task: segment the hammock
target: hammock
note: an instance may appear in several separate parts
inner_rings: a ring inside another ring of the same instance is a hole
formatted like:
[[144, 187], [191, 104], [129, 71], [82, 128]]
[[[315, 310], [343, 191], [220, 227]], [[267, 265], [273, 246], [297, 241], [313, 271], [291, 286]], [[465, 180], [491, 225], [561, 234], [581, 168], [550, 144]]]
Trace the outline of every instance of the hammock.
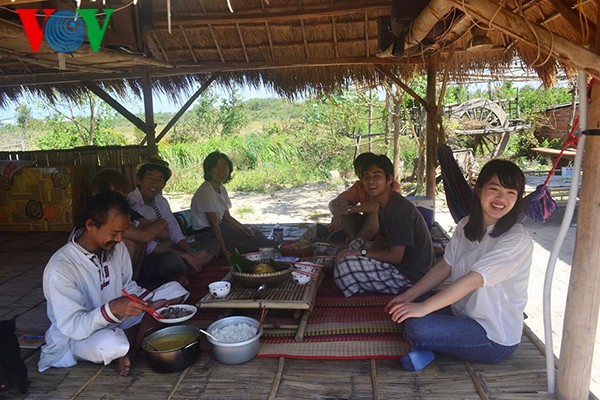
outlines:
[[466, 216], [470, 214], [471, 203], [473, 195], [473, 191], [467, 182], [455, 159], [451, 148], [444, 144], [439, 144], [437, 150], [437, 157], [441, 170], [444, 190], [448, 207], [453, 218], [456, 223]]

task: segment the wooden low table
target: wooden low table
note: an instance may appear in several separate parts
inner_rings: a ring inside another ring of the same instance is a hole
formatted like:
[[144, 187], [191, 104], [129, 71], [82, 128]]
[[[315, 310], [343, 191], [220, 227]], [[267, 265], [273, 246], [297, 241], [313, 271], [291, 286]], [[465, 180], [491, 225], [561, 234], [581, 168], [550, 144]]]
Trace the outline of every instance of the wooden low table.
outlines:
[[[323, 280], [324, 271], [319, 271], [319, 277], [304, 285], [295, 284], [291, 278], [275, 287], [265, 289], [259, 299], [252, 299], [257, 290], [244, 287], [234, 280], [230, 272], [222, 279], [232, 282], [232, 289], [226, 298], [220, 299], [215, 298], [209, 293], [197, 302], [198, 308], [236, 309], [280, 309], [295, 311], [294, 318], [299, 319], [298, 324], [290, 325], [276, 325], [264, 324], [264, 328], [291, 329], [296, 329], [295, 341], [302, 341], [308, 320], [315, 304], [317, 292]], [[323, 262], [316, 262], [321, 259], [321, 256], [305, 260], [323, 265]]]

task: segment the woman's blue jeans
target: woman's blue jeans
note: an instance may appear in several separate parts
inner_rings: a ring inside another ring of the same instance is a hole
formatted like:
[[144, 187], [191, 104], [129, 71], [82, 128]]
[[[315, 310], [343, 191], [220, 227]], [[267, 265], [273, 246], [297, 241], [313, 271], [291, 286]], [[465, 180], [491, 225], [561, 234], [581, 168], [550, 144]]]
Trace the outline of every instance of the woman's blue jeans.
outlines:
[[468, 361], [490, 363], [496, 363], [510, 356], [515, 350], [518, 345], [504, 346], [496, 343], [487, 338], [485, 329], [474, 320], [469, 318], [437, 313], [433, 313], [424, 317], [407, 319], [404, 323], [404, 337], [419, 349], [431, 350], [437, 353]]

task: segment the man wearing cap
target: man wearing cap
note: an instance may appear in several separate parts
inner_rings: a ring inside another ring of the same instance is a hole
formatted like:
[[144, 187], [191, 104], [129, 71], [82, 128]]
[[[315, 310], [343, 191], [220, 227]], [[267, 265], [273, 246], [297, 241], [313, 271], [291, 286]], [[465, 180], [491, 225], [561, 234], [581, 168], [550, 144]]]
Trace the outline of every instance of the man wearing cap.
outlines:
[[175, 279], [187, 283], [186, 275], [199, 273], [204, 265], [211, 261], [219, 252], [219, 247], [216, 240], [207, 240], [200, 243], [194, 241], [194, 248], [187, 241], [171, 210], [168, 202], [162, 195], [162, 191], [166, 183], [172, 174], [167, 162], [154, 155], [146, 162], [140, 164], [137, 168], [137, 188], [128, 194], [128, 198], [131, 208], [146, 218], [151, 221], [162, 218], [167, 221], [167, 236], [148, 243], [141, 273], [141, 279], [146, 285], [151, 287], [162, 282]]

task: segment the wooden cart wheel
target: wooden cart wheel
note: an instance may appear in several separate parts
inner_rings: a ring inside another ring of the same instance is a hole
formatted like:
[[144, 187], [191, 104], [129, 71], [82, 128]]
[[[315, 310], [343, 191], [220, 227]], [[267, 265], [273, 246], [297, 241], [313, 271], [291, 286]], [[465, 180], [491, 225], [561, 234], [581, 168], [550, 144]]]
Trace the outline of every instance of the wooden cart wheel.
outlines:
[[[465, 131], [471, 132], [461, 134], [467, 137], [467, 146], [473, 148], [476, 153], [496, 155], [498, 146], [505, 142], [504, 138], [506, 133], [497, 131], [506, 127], [507, 121], [507, 116], [504, 110], [496, 103], [487, 99], [473, 99], [458, 106], [451, 114], [451, 118], [458, 121], [459, 129]], [[494, 131], [490, 132], [485, 132], [493, 127]]]

